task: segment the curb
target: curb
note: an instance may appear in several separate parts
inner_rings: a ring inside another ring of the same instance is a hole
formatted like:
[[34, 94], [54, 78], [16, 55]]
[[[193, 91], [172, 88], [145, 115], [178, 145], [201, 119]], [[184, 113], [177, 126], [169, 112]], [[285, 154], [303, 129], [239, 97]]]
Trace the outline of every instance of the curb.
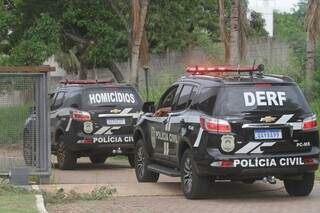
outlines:
[[41, 194], [37, 194], [35, 195], [36, 199], [36, 206], [38, 213], [48, 213], [48, 212], [45, 207], [44, 202], [44, 200], [39, 187], [38, 185], [32, 185], [32, 189], [40, 193]]

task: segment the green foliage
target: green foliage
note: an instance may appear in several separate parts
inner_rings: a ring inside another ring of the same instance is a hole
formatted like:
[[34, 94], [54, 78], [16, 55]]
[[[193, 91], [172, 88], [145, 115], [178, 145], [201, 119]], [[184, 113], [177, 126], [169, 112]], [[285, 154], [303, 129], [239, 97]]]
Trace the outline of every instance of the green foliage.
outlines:
[[250, 15], [250, 19], [249, 21], [250, 27], [248, 31], [248, 36], [251, 37], [264, 37], [268, 36], [268, 32], [266, 31], [264, 27], [265, 27], [265, 21], [262, 17], [261, 13], [260, 13], [253, 11], [252, 11]]
[[[297, 8], [290, 13], [280, 13], [278, 12], [274, 13], [274, 29], [275, 37], [283, 40], [287, 42], [290, 46], [292, 50], [290, 53], [290, 65], [287, 70], [281, 72], [286, 72], [291, 76], [304, 88], [308, 82], [304, 82], [305, 69], [306, 61], [306, 44], [307, 34], [304, 26], [305, 18], [307, 7], [307, 1], [300, 1]], [[316, 65], [315, 82], [316, 94], [320, 94], [320, 39], [318, 39], [316, 51]]]
[[[9, 107], [1, 107], [0, 110], [0, 127], [1, 142], [3, 142], [6, 144], [13, 144], [22, 143], [23, 135], [23, 126], [29, 114], [28, 111], [29, 113], [30, 106], [28, 105], [23, 105], [25, 106]], [[7, 122], [10, 121], [10, 123]]]
[[33, 191], [31, 191], [25, 188], [11, 185], [5, 180], [1, 180], [0, 178], [0, 212], [5, 212], [26, 213], [35, 213], [37, 212], [35, 204], [35, 197]]
[[56, 205], [60, 204], [73, 203], [79, 201], [86, 201], [101, 200], [106, 199], [110, 197], [115, 193], [116, 193], [116, 189], [103, 186], [104, 187], [98, 187], [89, 193], [78, 193], [74, 191], [70, 191], [69, 193], [65, 193], [63, 189], [59, 190], [58, 191], [53, 193], [49, 192], [45, 192], [43, 193], [44, 199], [46, 204], [51, 204]]
[[220, 36], [219, 33], [219, 13], [218, 2], [214, 0], [197, 0], [175, 1], [166, 0], [162, 1], [151, 1], [146, 28], [152, 52], [157, 53], [165, 52], [168, 48], [172, 50], [183, 50], [187, 47], [193, 44], [197, 44], [197, 40], [198, 32], [205, 32], [212, 41], [218, 41]]

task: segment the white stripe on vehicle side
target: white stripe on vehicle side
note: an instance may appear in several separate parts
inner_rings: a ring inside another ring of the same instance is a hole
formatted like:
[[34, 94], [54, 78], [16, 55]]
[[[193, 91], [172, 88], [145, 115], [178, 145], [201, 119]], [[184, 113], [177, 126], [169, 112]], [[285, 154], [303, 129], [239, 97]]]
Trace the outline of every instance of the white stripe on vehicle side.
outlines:
[[93, 134], [100, 135], [101, 135], [110, 129], [112, 127], [105, 126], [101, 128], [96, 132]]
[[69, 119], [65, 132], [66, 131], [67, 133], [70, 129], [72, 121], [72, 118]]
[[288, 115], [284, 115], [279, 118], [274, 124], [284, 124], [288, 123], [288, 121], [295, 115], [293, 114], [286, 114]]
[[121, 126], [114, 126], [116, 127], [112, 127], [104, 134], [107, 135], [112, 135], [112, 131], [111, 133], [112, 130], [117, 130], [121, 128]]
[[194, 147], [199, 147], [203, 132], [203, 130], [204, 129], [200, 128], [198, 135], [194, 144]]
[[252, 150], [259, 146], [261, 143], [262, 142], [250, 142], [248, 143], [236, 152], [236, 154], [243, 154], [248, 153]]
[[261, 147], [269, 147], [273, 146], [276, 142], [266, 142], [264, 143], [263, 143], [252, 151], [251, 150], [250, 154], [259, 154], [263, 153], [263, 150], [262, 152]]

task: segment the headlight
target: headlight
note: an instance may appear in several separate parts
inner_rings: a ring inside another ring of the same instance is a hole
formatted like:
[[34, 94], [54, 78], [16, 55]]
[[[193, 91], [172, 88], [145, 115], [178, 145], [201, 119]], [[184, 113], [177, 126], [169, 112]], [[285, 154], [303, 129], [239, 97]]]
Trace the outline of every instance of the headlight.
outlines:
[[84, 122], [83, 126], [84, 124], [83, 129], [84, 133], [89, 134], [91, 134], [93, 131], [93, 123], [89, 121], [85, 122]]
[[235, 140], [233, 136], [231, 135], [224, 135], [223, 137], [222, 135], [221, 142], [221, 148], [223, 151], [228, 153], [233, 151], [235, 148]]

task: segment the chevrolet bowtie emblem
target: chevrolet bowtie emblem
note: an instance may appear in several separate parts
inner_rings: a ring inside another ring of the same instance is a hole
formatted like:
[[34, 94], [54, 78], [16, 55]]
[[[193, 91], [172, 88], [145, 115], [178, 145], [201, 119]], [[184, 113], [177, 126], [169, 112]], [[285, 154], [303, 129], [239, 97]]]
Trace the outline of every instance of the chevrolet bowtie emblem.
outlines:
[[260, 122], [270, 123], [273, 122], [278, 118], [270, 116], [267, 116], [262, 118], [261, 117]]
[[116, 114], [120, 113], [122, 110], [117, 109], [113, 109], [109, 112]]

